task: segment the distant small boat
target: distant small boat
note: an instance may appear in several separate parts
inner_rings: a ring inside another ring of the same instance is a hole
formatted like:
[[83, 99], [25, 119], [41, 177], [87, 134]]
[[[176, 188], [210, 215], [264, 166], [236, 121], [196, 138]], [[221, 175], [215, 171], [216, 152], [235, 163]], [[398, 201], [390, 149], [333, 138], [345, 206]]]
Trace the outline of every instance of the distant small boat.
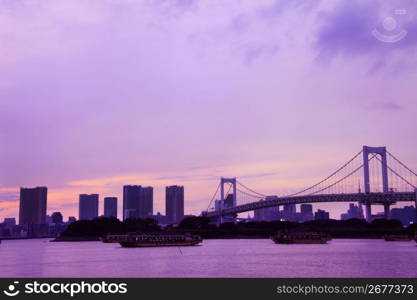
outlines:
[[402, 241], [406, 242], [407, 241], [411, 241], [412, 239], [412, 237], [408, 235], [396, 234], [393, 234], [389, 235], [384, 235], [384, 240], [387, 241]]
[[324, 244], [331, 240], [332, 239], [330, 235], [325, 234], [321, 233], [279, 233], [276, 235], [271, 237], [271, 238], [275, 243], [280, 244]]
[[201, 237], [196, 235], [184, 234], [130, 234], [125, 239], [118, 241], [122, 247], [156, 247], [179, 246], [195, 246], [201, 243], [202, 241]]
[[117, 243], [121, 241], [126, 239], [128, 235], [107, 235], [103, 237], [100, 237], [100, 240], [104, 243]]

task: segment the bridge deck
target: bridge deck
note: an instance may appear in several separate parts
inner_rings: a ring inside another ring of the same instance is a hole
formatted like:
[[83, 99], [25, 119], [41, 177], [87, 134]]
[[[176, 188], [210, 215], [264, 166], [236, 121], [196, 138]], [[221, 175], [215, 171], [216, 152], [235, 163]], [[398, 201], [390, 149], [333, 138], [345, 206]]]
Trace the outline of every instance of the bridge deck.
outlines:
[[207, 212], [203, 214], [208, 217], [215, 217], [227, 215], [231, 215], [244, 212], [287, 204], [319, 203], [322, 202], [359, 202], [365, 204], [383, 204], [388, 203], [393, 204], [397, 202], [416, 202], [416, 193], [410, 192], [391, 192], [389, 193], [373, 193], [365, 194], [361, 193], [345, 194], [334, 194], [312, 195], [306, 196], [284, 197], [271, 200], [263, 200], [251, 203], [240, 205], [230, 208], [224, 208], [221, 212], [217, 211]]

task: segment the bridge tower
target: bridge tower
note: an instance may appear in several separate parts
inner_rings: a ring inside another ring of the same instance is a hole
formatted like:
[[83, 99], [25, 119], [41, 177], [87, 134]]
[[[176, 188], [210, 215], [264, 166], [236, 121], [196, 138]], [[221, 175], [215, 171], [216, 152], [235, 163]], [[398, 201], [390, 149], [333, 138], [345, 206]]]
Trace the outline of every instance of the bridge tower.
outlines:
[[[235, 207], [237, 204], [237, 198], [236, 194], [237, 190], [236, 181], [236, 177], [231, 178], [227, 178], [221, 177], [220, 186], [220, 202], [218, 208], [220, 211], [223, 210], [225, 202], [225, 192], [224, 185], [228, 183], [230, 183], [232, 186], [233, 190], [232, 207]], [[220, 225], [222, 222], [222, 218], [224, 218], [220, 215], [218, 222]]]
[[[369, 154], [375, 154], [380, 155], [381, 159], [383, 192], [387, 194], [389, 190], [388, 179], [387, 152], [385, 147], [375, 147], [363, 146], [363, 157], [364, 181], [365, 193], [368, 194], [371, 192], [370, 184], [369, 163]], [[366, 220], [369, 222], [371, 218], [371, 203], [366, 203]], [[384, 203], [384, 215], [385, 219], [389, 219], [390, 205], [389, 203]]]

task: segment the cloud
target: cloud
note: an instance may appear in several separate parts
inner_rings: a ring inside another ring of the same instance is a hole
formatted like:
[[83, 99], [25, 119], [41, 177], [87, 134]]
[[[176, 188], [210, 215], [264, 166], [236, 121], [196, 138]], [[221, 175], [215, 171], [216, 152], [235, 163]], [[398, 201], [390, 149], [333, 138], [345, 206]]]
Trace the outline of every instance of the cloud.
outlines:
[[377, 110], [394, 111], [398, 111], [403, 109], [404, 108], [400, 105], [396, 103], [392, 102], [379, 102], [377, 103], [371, 104], [367, 106], [367, 109], [372, 110]]

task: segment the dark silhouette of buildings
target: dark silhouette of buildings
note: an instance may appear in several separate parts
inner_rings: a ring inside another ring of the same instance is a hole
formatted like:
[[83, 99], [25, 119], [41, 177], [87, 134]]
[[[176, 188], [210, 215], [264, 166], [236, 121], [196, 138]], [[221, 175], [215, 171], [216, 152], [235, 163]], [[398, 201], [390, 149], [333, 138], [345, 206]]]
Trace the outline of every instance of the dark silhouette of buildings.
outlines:
[[97, 217], [98, 217], [98, 211], [99, 195], [97, 194], [80, 194], [79, 197], [79, 220], [91, 220]]
[[[294, 222], [302, 222], [309, 221], [314, 219], [313, 208], [311, 204], [302, 204], [300, 207], [301, 211], [297, 213], [296, 204], [288, 204], [283, 206], [283, 210], [279, 210], [279, 207], [274, 207], [259, 209], [254, 211], [254, 219], [257, 221], [269, 221], [282, 220]], [[267, 196], [266, 200], [272, 199], [278, 196]]]
[[48, 228], [46, 216], [47, 198], [47, 187], [37, 187], [33, 188], [21, 188], [20, 191], [19, 222], [19, 225], [23, 234], [29, 237], [36, 237], [47, 236], [48, 232]]
[[400, 221], [404, 226], [408, 226], [412, 223], [416, 223], [416, 211], [415, 207], [411, 206], [406, 206], [402, 208], [395, 208], [391, 209], [391, 219], [396, 219]]
[[117, 197], [105, 197], [104, 200], [104, 216], [107, 217], [116, 217], [117, 219]]
[[329, 217], [329, 212], [328, 212], [324, 210], [318, 209], [314, 215], [314, 219], [317, 220], [327, 220], [331, 217]]
[[19, 219], [19, 225], [25, 226], [28, 225], [33, 225], [46, 224], [46, 217], [47, 195], [47, 187], [37, 187], [33, 188], [20, 188], [20, 196]]
[[61, 213], [62, 212], [54, 212], [54, 214], [53, 212], [51, 216], [52, 222], [52, 223], [57, 224], [62, 224], [63, 222], [63, 217]]
[[166, 186], [166, 214], [167, 222], [172, 224], [179, 223], [183, 219], [184, 215], [184, 186], [179, 186], [174, 185], [172, 186]]
[[67, 223], [72, 223], [76, 221], [76, 218], [73, 216], [69, 216], [68, 219]]
[[165, 215], [163, 215], [159, 212], [155, 215], [151, 216], [151, 218], [157, 221], [157, 224], [167, 224], [167, 220]]
[[153, 212], [153, 187], [143, 187], [139, 185], [127, 185], [123, 187], [123, 220], [130, 218], [144, 218], [151, 217]]
[[309, 221], [314, 219], [313, 210], [313, 206], [310, 204], [301, 204], [300, 208], [301, 212], [301, 217], [302, 221]]

